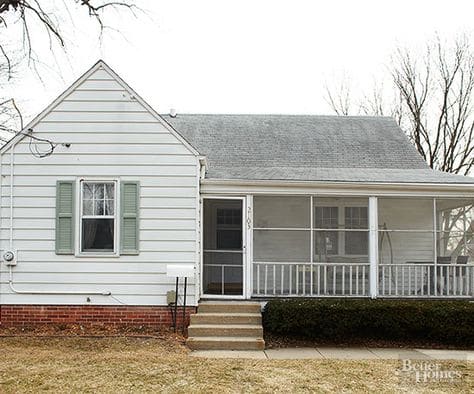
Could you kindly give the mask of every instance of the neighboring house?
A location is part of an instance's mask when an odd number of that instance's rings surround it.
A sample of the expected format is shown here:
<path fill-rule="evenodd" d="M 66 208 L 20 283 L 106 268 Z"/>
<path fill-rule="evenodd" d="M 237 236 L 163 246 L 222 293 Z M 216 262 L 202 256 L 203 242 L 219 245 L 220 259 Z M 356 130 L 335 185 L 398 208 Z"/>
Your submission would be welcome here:
<path fill-rule="evenodd" d="M 392 118 L 378 117 L 294 116 L 278 115 L 159 115 L 102 61 L 97 63 L 1 150 L 1 242 L 0 299 L 2 324 L 60 321 L 137 322 L 141 324 L 169 323 L 168 292 L 174 290 L 174 279 L 166 276 L 167 264 L 193 264 L 196 276 L 190 280 L 187 303 L 193 306 L 203 298 L 264 299 L 271 297 L 358 297 L 473 298 L 474 294 L 473 239 L 474 221 L 474 179 L 430 170 Z M 56 147 L 51 155 L 39 159 L 38 152 L 50 151 L 48 140 Z M 13 265 L 9 265 L 4 252 L 13 252 Z"/>

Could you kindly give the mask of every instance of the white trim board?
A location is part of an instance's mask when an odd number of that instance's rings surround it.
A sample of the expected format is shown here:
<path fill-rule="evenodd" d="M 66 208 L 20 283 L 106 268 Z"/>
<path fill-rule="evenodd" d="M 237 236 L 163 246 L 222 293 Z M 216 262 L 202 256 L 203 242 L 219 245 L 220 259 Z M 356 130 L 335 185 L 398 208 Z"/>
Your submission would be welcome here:
<path fill-rule="evenodd" d="M 354 196 L 402 196 L 425 197 L 463 197 L 474 198 L 474 184 L 453 184 L 411 183 L 375 183 L 351 182 L 289 181 L 256 180 L 252 181 L 246 180 L 233 180 L 201 179 L 201 195 L 214 194 L 214 195 L 263 194 L 288 195 L 305 195 L 318 194 L 330 196 L 342 196 L 347 195 Z"/>

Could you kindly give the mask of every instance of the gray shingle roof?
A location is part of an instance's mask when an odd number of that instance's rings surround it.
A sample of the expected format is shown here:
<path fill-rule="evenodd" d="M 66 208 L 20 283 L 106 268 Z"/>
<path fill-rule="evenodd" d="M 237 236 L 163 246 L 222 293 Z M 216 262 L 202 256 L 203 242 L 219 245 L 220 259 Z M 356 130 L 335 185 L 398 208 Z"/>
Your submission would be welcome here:
<path fill-rule="evenodd" d="M 453 175 L 431 170 L 418 153 L 392 118 L 384 117 L 354 117 L 294 115 L 201 115 L 179 114 L 174 118 L 164 114 L 164 119 L 191 144 L 194 148 L 207 157 L 209 167 L 205 178 L 218 179 L 328 181 L 388 182 L 455 183 L 474 183 L 474 178 Z"/>

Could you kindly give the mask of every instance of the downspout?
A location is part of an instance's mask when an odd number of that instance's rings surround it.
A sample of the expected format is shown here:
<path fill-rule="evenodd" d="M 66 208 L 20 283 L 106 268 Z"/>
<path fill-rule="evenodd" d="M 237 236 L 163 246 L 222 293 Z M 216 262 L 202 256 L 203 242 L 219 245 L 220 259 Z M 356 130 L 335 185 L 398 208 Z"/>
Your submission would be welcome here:
<path fill-rule="evenodd" d="M 13 204 L 14 190 L 13 186 L 14 172 L 14 150 L 18 142 L 16 142 L 12 145 L 10 153 L 10 212 L 9 235 L 9 240 L 10 250 L 14 249 L 13 248 Z"/>
<path fill-rule="evenodd" d="M 195 304 L 196 306 L 202 294 L 202 216 L 201 195 L 200 191 L 201 179 L 204 179 L 207 167 L 207 161 L 205 156 L 199 156 L 198 159 L 197 171 L 198 169 L 196 184 L 196 269 L 195 292 Z"/>
<path fill-rule="evenodd" d="M 122 304 L 122 302 L 114 297 L 110 291 L 57 291 L 23 290 L 19 290 L 14 287 L 13 274 L 12 266 L 10 264 L 9 269 L 9 281 L 8 281 L 11 291 L 17 294 L 42 295 L 95 295 L 110 296 L 117 301 Z M 18 140 L 12 145 L 10 153 L 10 213 L 9 236 L 9 242 L 10 250 L 13 250 L 13 213 L 14 181 L 14 150 L 16 146 L 20 141 Z M 2 183 L 0 178 L 0 198 L 1 200 L 1 187 Z M 1 178 L 1 159 L 0 161 L 0 176 Z M 16 256 L 17 260 L 18 256 Z"/>
<path fill-rule="evenodd" d="M 2 191 L 3 181 L 2 164 L 3 160 L 3 157 L 0 153 L 0 231 L 1 233 L 2 225 L 1 227 L 2 221 L 2 217 L 3 197 Z M 0 327 L 2 323 L 2 295 L 0 290 Z M 2 279 L 1 270 L 1 264 L 0 267 L 0 284 Z M 1 249 L 1 244 L 0 246 L 0 251 Z"/>

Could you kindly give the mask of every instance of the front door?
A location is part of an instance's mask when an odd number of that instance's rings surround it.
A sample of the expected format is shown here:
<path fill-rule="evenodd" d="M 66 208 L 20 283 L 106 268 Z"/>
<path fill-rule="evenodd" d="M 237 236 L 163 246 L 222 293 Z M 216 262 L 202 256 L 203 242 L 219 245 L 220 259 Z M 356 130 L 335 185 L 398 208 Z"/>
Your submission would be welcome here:
<path fill-rule="evenodd" d="M 233 199 L 221 198 L 217 199 L 211 198 L 204 198 L 203 203 L 203 265 L 202 276 L 203 294 L 209 296 L 243 297 L 244 291 L 243 286 L 244 268 L 244 244 L 245 240 L 243 227 L 243 199 L 231 198 Z"/>

